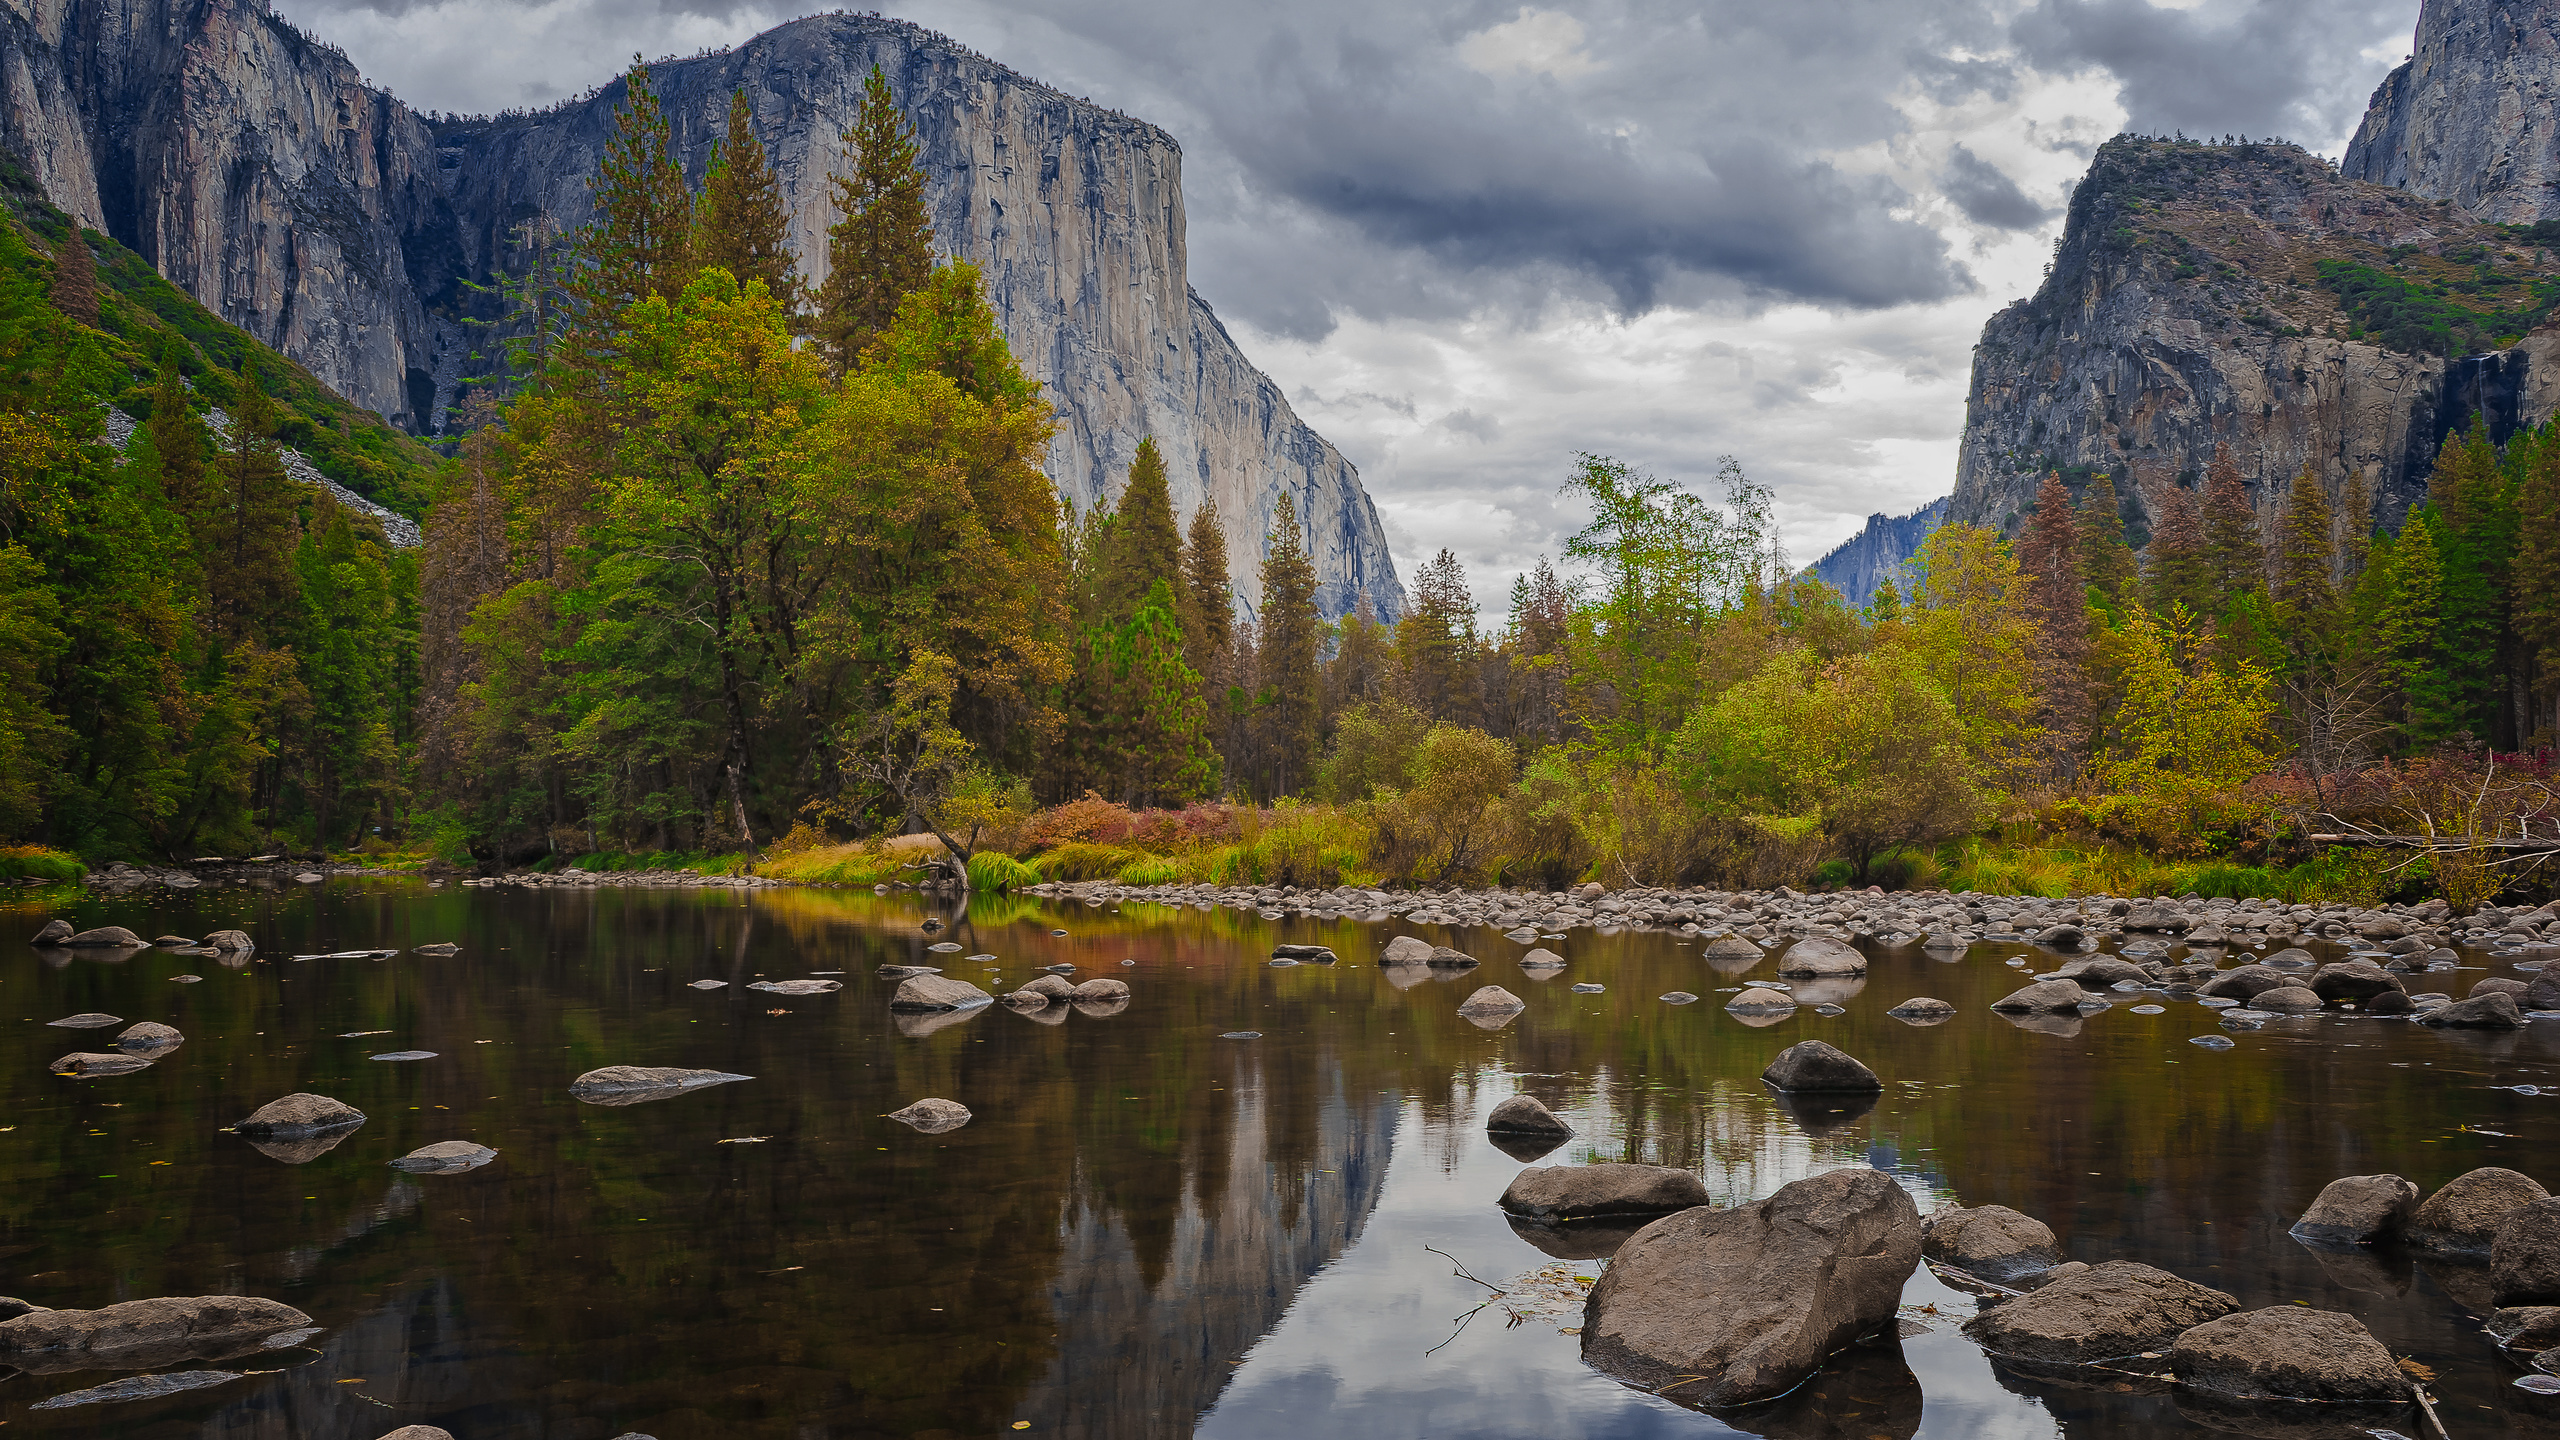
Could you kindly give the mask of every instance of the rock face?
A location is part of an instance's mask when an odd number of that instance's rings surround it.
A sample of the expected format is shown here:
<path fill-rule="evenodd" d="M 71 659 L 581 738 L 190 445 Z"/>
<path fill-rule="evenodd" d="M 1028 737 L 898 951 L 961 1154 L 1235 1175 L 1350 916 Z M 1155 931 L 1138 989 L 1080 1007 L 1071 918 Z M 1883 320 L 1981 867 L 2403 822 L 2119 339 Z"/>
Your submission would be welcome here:
<path fill-rule="evenodd" d="M 256 1348 L 258 1342 L 279 1332 L 310 1328 L 314 1323 L 304 1312 L 274 1301 L 244 1295 L 142 1299 L 91 1310 L 40 1310 L 0 1323 L 0 1360 L 23 1369 L 150 1368 L 189 1359 L 214 1359 Z"/>
<path fill-rule="evenodd" d="M 2463 341 L 2463 359 L 2389 348 L 2353 326 L 2338 294 L 2321 283 L 2317 262 L 2335 259 L 2391 272 L 2394 246 L 2417 246 L 2409 274 L 2428 279 L 2448 254 L 2490 244 L 2502 266 L 2513 241 L 2405 191 L 2362 182 L 2289 145 L 2212 146 L 2121 137 L 2103 145 L 2073 196 L 2062 244 L 2041 289 L 1990 320 L 1977 347 L 1949 520 L 2014 529 L 2046 471 L 2058 468 L 2078 501 L 2097 471 L 2110 474 L 2133 542 L 2146 542 L 2173 490 L 2197 488 L 2222 446 L 2238 466 L 2264 526 L 2272 526 L 2290 480 L 2309 461 L 2336 504 L 2358 471 L 2368 478 L 2376 522 L 2392 529 L 2422 493 L 2442 436 L 2484 409 L 2496 440 L 2560 407 L 2560 335 L 2536 334 L 2492 355 L 2493 341 Z M 2475 102 L 2538 116 L 2548 104 L 2526 91 Z M 2515 269 L 2543 273 L 2544 263 L 2519 250 Z M 2457 8 L 2488 13 L 2487 0 L 2468 0 Z"/>
<path fill-rule="evenodd" d="M 1621 1246 L 1587 1300 L 1583 1358 L 1604 1372 L 1692 1406 L 1728 1406 L 1766 1399 L 1794 1388 L 1832 1353 L 1893 1323 L 1902 1287 L 1920 1257 L 1919 1221 L 1908 1194 L 1881 1172 L 1862 1168 L 1838 1170 L 1792 1183 L 1765 1200 L 1730 1210 L 1692 1209 L 1650 1224 Z"/>
<path fill-rule="evenodd" d="M 2429 0 L 2422 6 L 2411 56 L 2378 87 L 2340 168 L 2347 177 L 2450 202 L 2471 219 L 2526 225 L 2560 212 L 2560 134 L 2539 121 L 2543 112 L 2519 99 L 2549 96 L 2560 65 L 2560 15 L 2542 7 L 2494 3 L 2490 0 Z"/>
<path fill-rule="evenodd" d="M 244 1136 L 294 1139 L 361 1125 L 367 1117 L 353 1107 L 324 1096 L 299 1091 L 266 1104 L 233 1127 Z"/>
<path fill-rule="evenodd" d="M 2409 1381 L 2386 1348 L 2353 1316 L 2287 1305 L 2227 1316 L 2198 1324 L 2178 1336 L 2168 1355 L 2179 1384 L 2193 1390 L 2236 1399 L 2273 1398 L 2338 1402 L 2392 1403 L 2409 1397 Z"/>
<path fill-rule="evenodd" d="M 1580 1166 L 1537 1167 L 1518 1173 L 1498 1201 L 1506 1211 L 1536 1219 L 1569 1219 L 1589 1216 L 1655 1214 L 1710 1204 L 1704 1185 L 1696 1174 L 1679 1168 L 1623 1163 L 1604 1163 Z"/>
<path fill-rule="evenodd" d="M 1929 1258 L 1999 1284 L 2011 1284 L 2025 1277 L 2042 1273 L 2063 1262 L 2062 1252 L 2052 1231 L 2041 1222 L 2003 1205 L 1945 1209 L 1932 1214 L 1922 1223 L 1922 1253 Z"/>
<path fill-rule="evenodd" d="M 1762 1080 L 1780 1091 L 1810 1093 L 1878 1093 L 1883 1087 L 1871 1068 L 1844 1052 L 1820 1040 L 1804 1040 L 1781 1052 L 1764 1070 Z"/>
<path fill-rule="evenodd" d="M 2529 1177 L 2501 1167 L 2481 1167 L 2450 1180 L 2418 1206 L 2407 1227 L 2407 1239 L 2415 1248 L 2449 1254 L 2489 1256 L 2500 1226 L 2517 1209 L 2548 1197 L 2545 1188 Z"/>
<path fill-rule="evenodd" d="M 2240 1306 L 2231 1296 L 2137 1262 L 2110 1262 L 2055 1280 L 2024 1296 L 1996 1306 L 1964 1324 L 1964 1332 L 1997 1354 L 2050 1363 L 2082 1364 L 2159 1349 L 2191 1327 L 2236 1311 Z"/>
<path fill-rule="evenodd" d="M 1900 574 L 1900 567 L 1916 553 L 1929 533 L 1943 523 L 1949 501 L 1943 497 L 1900 517 L 1873 513 L 1859 532 L 1834 548 L 1810 567 L 1814 576 L 1833 586 L 1856 607 L 1871 603 L 1882 579 Z"/>
<path fill-rule="evenodd" d="M 2393 1238 L 2405 1229 L 2417 1206 L 2418 1188 L 2413 1182 L 2395 1174 L 2342 1177 L 2326 1186 L 2289 1232 L 2296 1239 L 2326 1243 L 2363 1244 Z"/>
<path fill-rule="evenodd" d="M 626 93 L 620 79 L 553 109 L 492 119 L 427 120 L 363 81 L 345 54 L 305 36 L 255 0 L 13 0 L 0 14 L 0 142 L 22 153 L 55 202 L 128 245 L 218 314 L 292 357 L 342 393 L 414 432 L 440 431 L 459 383 L 498 351 L 461 322 L 495 315 L 466 285 L 526 264 L 518 230 L 535 215 L 565 230 L 590 218 L 588 183 Z M 1253 611 L 1272 508 L 1283 491 L 1295 494 L 1329 616 L 1348 612 L 1364 590 L 1387 619 L 1405 602 L 1378 516 L 1351 464 L 1301 420 L 1189 285 L 1180 145 L 1162 129 L 1069 97 L 910 23 L 837 13 L 791 22 L 725 52 L 662 64 L 652 74 L 682 165 L 699 181 L 735 90 L 745 89 L 795 219 L 790 237 L 811 283 L 823 277 L 830 174 L 845 164 L 838 133 L 857 111 L 863 77 L 878 63 L 917 130 L 938 245 L 980 266 L 1012 350 L 1062 411 L 1048 466 L 1062 496 L 1084 509 L 1117 490 L 1140 438 L 1154 436 L 1181 512 L 1215 497 L 1243 610 Z"/>

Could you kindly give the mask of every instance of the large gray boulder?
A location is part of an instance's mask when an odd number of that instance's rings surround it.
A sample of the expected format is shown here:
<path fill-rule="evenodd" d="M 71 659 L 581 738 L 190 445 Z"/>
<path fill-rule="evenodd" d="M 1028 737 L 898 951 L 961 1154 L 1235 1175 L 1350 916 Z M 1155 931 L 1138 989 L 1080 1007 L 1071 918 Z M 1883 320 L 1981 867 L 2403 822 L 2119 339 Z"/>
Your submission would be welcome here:
<path fill-rule="evenodd" d="M 1130 987 L 1124 982 L 1115 978 L 1098 977 L 1081 982 L 1072 988 L 1069 998 L 1075 1002 L 1093 1002 L 1128 1001 L 1132 994 Z"/>
<path fill-rule="evenodd" d="M 0 1323 L 0 1361 L 24 1370 L 149 1369 L 193 1359 L 215 1359 L 256 1350 L 263 1341 L 282 1332 L 311 1329 L 314 1323 L 307 1314 L 279 1302 L 246 1295 L 140 1299 L 91 1310 L 40 1310 Z"/>
<path fill-rule="evenodd" d="M 2440 1028 L 2491 1029 L 2522 1029 L 2528 1024 L 2512 995 L 2497 991 L 2438 1006 L 2417 1016 L 2417 1024 Z"/>
<path fill-rule="evenodd" d="M 45 923 L 28 943 L 35 946 L 52 946 L 59 945 L 74 933 L 72 927 L 64 920 L 56 918 Z"/>
<path fill-rule="evenodd" d="M 1627 1163 L 1600 1163 L 1580 1166 L 1532 1167 L 1516 1175 L 1497 1203 L 1507 1212 L 1539 1219 L 1568 1219 L 1588 1216 L 1658 1214 L 1711 1203 L 1700 1177 L 1686 1169 Z"/>
<path fill-rule="evenodd" d="M 204 948 L 226 953 L 246 953 L 254 951 L 256 945 L 247 934 L 236 929 L 229 929 L 215 932 L 203 938 L 200 944 Z"/>
<path fill-rule="evenodd" d="M 1762 1080 L 1779 1091 L 1799 1093 L 1878 1093 L 1882 1085 L 1873 1071 L 1857 1059 L 1820 1040 L 1804 1040 L 1782 1051 L 1764 1070 Z"/>
<path fill-rule="evenodd" d="M 1570 1127 L 1533 1096 L 1514 1094 L 1497 1105 L 1487 1117 L 1486 1128 L 1489 1133 L 1521 1135 L 1562 1139 L 1572 1135 Z"/>
<path fill-rule="evenodd" d="M 1463 970 L 1476 967 L 1480 963 L 1476 958 L 1449 947 L 1433 947 L 1425 961 L 1426 966 L 1435 969 Z"/>
<path fill-rule="evenodd" d="M 2415 1183 L 2394 1173 L 2343 1177 L 2327 1184 L 2289 1232 L 2297 1240 L 2336 1244 L 2366 1244 L 2394 1238 L 2406 1228 L 2417 1206 L 2419 1191 Z"/>
<path fill-rule="evenodd" d="M 2523 1174 L 2499 1167 L 2481 1167 L 2450 1180 L 2418 1206 L 2407 1226 L 2407 1240 L 2414 1248 L 2437 1253 L 2486 1257 L 2491 1253 L 2498 1229 L 2511 1212 L 2548 1196 L 2543 1186 Z"/>
<path fill-rule="evenodd" d="M 2390 1353 L 2354 1316 L 2288 1305 L 2220 1317 L 2186 1329 L 2169 1349 L 2170 1366 L 2181 1386 L 2226 1398 L 2385 1403 L 2407 1400 L 2411 1384 Z"/>
<path fill-rule="evenodd" d="M 183 1043 L 184 1035 L 174 1028 L 158 1022 L 144 1021 L 136 1023 L 117 1035 L 114 1042 L 121 1051 L 150 1054 L 173 1048 Z"/>
<path fill-rule="evenodd" d="M 2128 932 L 2179 934 L 2193 928 L 2194 922 L 2191 916 L 2175 906 L 2158 903 L 2144 903 L 2134 906 L 2122 919 L 2119 926 Z"/>
<path fill-rule="evenodd" d="M 2334 1004 L 2364 1004 L 2382 993 L 2406 990 L 2397 977 L 2368 961 L 2349 961 L 2322 966 L 2313 975 L 2309 986 L 2323 1001 Z"/>
<path fill-rule="evenodd" d="M 2525 1010 L 2549 1010 L 2560 1009 L 2560 967 L 2548 967 L 2536 974 L 2520 1003 Z"/>
<path fill-rule="evenodd" d="M 1883 1173 L 1859 1166 L 1796 1181 L 1764 1200 L 1730 1210 L 1692 1209 L 1650 1224 L 1622 1245 L 1588 1298 L 1582 1338 L 1584 1360 L 1604 1372 L 1691 1406 L 1748 1405 L 1792 1390 L 1837 1350 L 1894 1324 L 1902 1287 L 1920 1257 L 1919 1217 L 1908 1193 Z"/>
<path fill-rule="evenodd" d="M 2041 1222 L 2006 1206 L 1988 1205 L 1979 1207 L 1942 1209 L 1922 1221 L 1922 1253 L 1928 1258 L 2005 1286 L 2047 1271 L 2064 1262 L 2054 1233 Z"/>
<path fill-rule="evenodd" d="M 233 1127 L 242 1136 L 293 1139 L 363 1125 L 366 1116 L 355 1108 L 332 1098 L 298 1091 L 264 1105 Z"/>
<path fill-rule="evenodd" d="M 1793 942 L 1781 956 L 1776 972 L 1783 976 L 1834 977 L 1864 975 L 1869 964 L 1864 955 L 1844 942 L 1824 936 L 1809 936 Z"/>
<path fill-rule="evenodd" d="M 2261 964 L 2248 964 L 2221 973 L 2214 979 L 2198 987 L 2198 994 L 2207 997 L 2250 1001 L 2263 992 L 2301 983 L 2295 973 Z"/>
<path fill-rule="evenodd" d="M 105 926 L 75 933 L 55 943 L 68 948 L 147 948 L 149 943 L 130 930 L 120 926 Z"/>
<path fill-rule="evenodd" d="M 2077 984 L 2067 980 L 2047 980 L 2029 984 L 1993 1002 L 1990 1008 L 2002 1012 L 2035 1014 L 2042 1013 L 2077 1012 L 2081 1004 L 2092 997 Z"/>
<path fill-rule="evenodd" d="M 922 1012 L 968 1010 L 993 1004 L 993 997 L 975 985 L 943 975 L 919 974 L 904 979 L 891 999 L 890 1008 L 895 1011 Z"/>
<path fill-rule="evenodd" d="M 2146 986 L 2152 979 L 2151 974 L 2140 966 L 2114 956 L 2096 956 L 2066 965 L 2045 978 L 2072 981 L 2085 990 L 2102 991 L 2124 981 Z"/>
<path fill-rule="evenodd" d="M 1427 963 L 1434 948 L 1430 942 L 1411 936 L 1398 936 L 1389 942 L 1381 956 L 1380 963 L 1386 965 L 1419 965 Z"/>
<path fill-rule="evenodd" d="M 1996 1354 L 2049 1363 L 2084 1364 L 2161 1349 L 2188 1328 L 2239 1310 L 2234 1297 L 2146 1265 L 2121 1261 L 2104 1263 L 2053 1281 L 2024 1296 L 2001 1304 L 1964 1323 L 1963 1332 Z"/>
<path fill-rule="evenodd" d="M 2490 1254 L 2491 1280 L 2499 1307 L 2560 1303 L 2560 1196 L 2533 1201 L 2508 1212 L 2495 1233 Z"/>
<path fill-rule="evenodd" d="M 2289 985 L 2263 991 L 2248 1003 L 2254 1008 L 2279 1013 L 2306 1013 L 2320 1009 L 2323 1003 L 2319 995 L 2308 987 Z"/>

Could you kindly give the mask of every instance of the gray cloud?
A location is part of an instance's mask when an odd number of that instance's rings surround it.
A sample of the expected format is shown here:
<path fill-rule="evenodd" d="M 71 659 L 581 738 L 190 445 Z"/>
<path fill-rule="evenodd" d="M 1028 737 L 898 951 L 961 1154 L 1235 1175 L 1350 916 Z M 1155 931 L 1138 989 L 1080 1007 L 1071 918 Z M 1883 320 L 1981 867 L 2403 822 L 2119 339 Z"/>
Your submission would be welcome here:
<path fill-rule="evenodd" d="M 2031 200 L 2013 179 L 1959 142 L 1951 148 L 1948 162 L 1941 175 L 1941 187 L 1946 196 L 1966 217 L 1977 224 L 1997 230 L 2022 230 L 2031 228 L 2052 217 L 2054 210 Z"/>
<path fill-rule="evenodd" d="M 2119 79 L 2131 129 L 2145 133 L 2281 135 L 2323 148 L 2340 148 L 2384 69 L 2360 54 L 2376 44 L 2393 45 L 2394 62 L 2413 32 L 2416 6 L 2409 0 L 2238 0 L 2186 10 L 2167 10 L 2141 0 L 2040 0 L 2013 24 L 2014 39 L 2025 58 L 2048 68 L 2096 67 Z"/>

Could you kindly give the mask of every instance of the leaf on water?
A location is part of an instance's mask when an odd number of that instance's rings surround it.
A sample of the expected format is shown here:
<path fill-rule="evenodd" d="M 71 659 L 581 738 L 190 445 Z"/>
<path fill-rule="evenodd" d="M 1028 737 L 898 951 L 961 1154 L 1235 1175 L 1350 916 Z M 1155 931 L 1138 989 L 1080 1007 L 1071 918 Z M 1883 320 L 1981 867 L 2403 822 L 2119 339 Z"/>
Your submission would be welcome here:
<path fill-rule="evenodd" d="M 772 1136 L 750 1136 L 722 1139 L 716 1143 L 723 1144 L 753 1144 L 764 1143 L 770 1140 Z"/>
<path fill-rule="evenodd" d="M 386 1029 L 351 1032 L 344 1032 L 337 1038 L 361 1038 L 389 1034 L 394 1032 Z"/>

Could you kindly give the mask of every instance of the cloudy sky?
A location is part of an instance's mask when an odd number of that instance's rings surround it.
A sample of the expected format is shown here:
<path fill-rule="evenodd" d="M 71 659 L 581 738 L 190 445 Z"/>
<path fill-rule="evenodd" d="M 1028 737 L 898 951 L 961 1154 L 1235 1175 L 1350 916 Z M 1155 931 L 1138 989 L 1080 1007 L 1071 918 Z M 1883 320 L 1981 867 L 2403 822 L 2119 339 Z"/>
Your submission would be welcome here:
<path fill-rule="evenodd" d="M 1360 465 L 1406 572 L 1444 545 L 1464 560 L 1485 609 L 1581 520 L 1555 496 L 1575 452 L 1592 449 L 1703 487 L 1727 452 L 1776 490 L 1792 556 L 1805 562 L 1856 530 L 1870 511 L 1903 512 L 1951 489 L 1972 344 L 1985 318 L 2038 283 L 2073 183 L 2099 141 L 2122 130 L 2283 136 L 2338 156 L 2373 87 L 2407 52 L 2418 0 L 1550 0 L 883 0 L 884 12 L 938 29 L 1024 73 L 1162 125 L 1184 144 L 1192 281 L 1309 420 Z M 474 112 L 542 103 L 597 83 L 629 59 L 732 43 L 801 12 L 749 0 L 278 0 L 276 9 L 347 50 L 368 75 L 417 107 Z"/>

